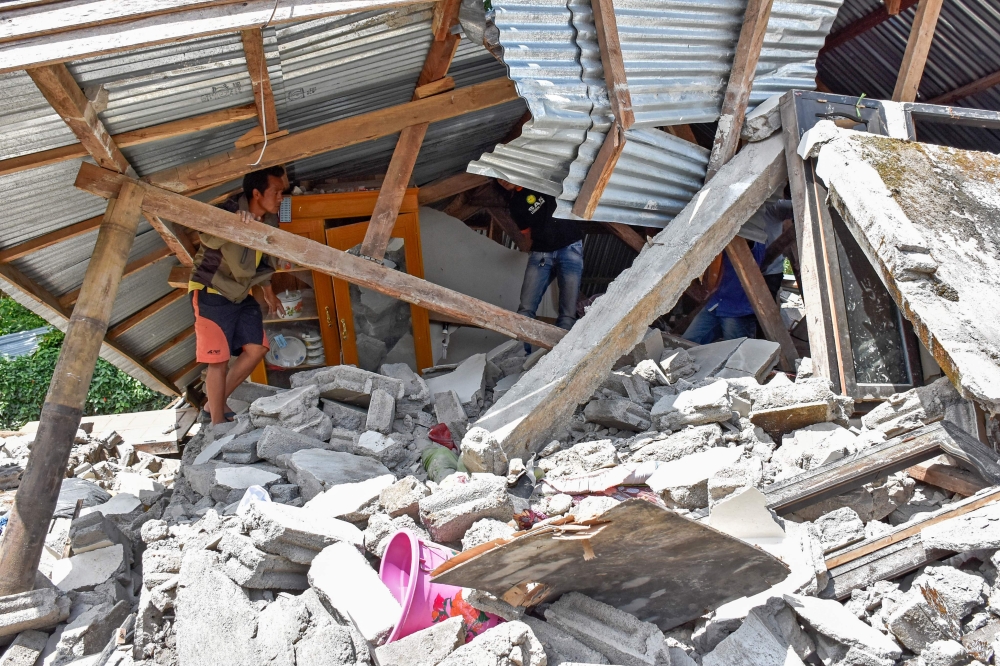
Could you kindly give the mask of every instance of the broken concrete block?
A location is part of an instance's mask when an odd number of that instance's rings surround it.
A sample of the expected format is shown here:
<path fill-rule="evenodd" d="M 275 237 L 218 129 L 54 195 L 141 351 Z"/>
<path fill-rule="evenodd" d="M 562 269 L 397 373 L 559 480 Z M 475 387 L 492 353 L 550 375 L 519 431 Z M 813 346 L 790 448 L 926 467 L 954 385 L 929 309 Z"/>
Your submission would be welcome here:
<path fill-rule="evenodd" d="M 781 539 L 785 537 L 785 532 L 767 507 L 767 499 L 758 489 L 750 487 L 737 492 L 713 505 L 709 517 L 708 524 L 712 527 L 732 536 L 746 540 L 765 539 Z"/>
<path fill-rule="evenodd" d="M 312 498 L 303 506 L 303 510 L 323 516 L 354 522 L 363 521 L 375 512 L 381 492 L 396 482 L 393 474 L 385 474 L 358 482 L 332 485 L 324 492 Z"/>
<path fill-rule="evenodd" d="M 101 653 L 110 640 L 112 635 L 128 616 L 130 608 L 128 602 L 120 601 L 116 604 L 105 602 L 89 608 L 78 615 L 67 624 L 56 631 L 50 638 L 46 647 L 45 663 L 55 666 L 72 663 L 79 663 L 80 658 Z"/>
<path fill-rule="evenodd" d="M 281 475 L 262 463 L 252 465 L 221 466 L 214 470 L 215 484 L 207 495 L 217 502 L 225 502 L 230 503 L 239 499 L 245 490 L 251 486 L 257 485 L 265 488 L 281 479 Z M 236 496 L 235 500 L 230 498 Z"/>
<path fill-rule="evenodd" d="M 594 423 L 607 427 L 641 432 L 649 429 L 651 423 L 649 413 L 642 407 L 627 399 L 603 399 L 589 402 L 584 411 L 584 415 L 587 422 Z"/>
<path fill-rule="evenodd" d="M 468 427 L 468 417 L 456 392 L 450 390 L 434 394 L 434 411 L 438 422 L 447 425 L 454 439 L 461 439 L 466 434 Z"/>
<path fill-rule="evenodd" d="M 381 389 L 377 389 L 372 392 L 366 420 L 366 430 L 378 432 L 387 435 L 392 431 L 392 427 L 396 412 L 396 404 L 392 395 Z"/>
<path fill-rule="evenodd" d="M 1000 506 L 994 503 L 960 516 L 953 517 L 928 527 L 921 531 L 921 539 L 925 548 L 947 550 L 959 552 L 982 549 L 1000 549 Z"/>
<path fill-rule="evenodd" d="M 346 618 L 350 618 L 367 641 L 379 645 L 388 637 L 400 617 L 402 608 L 360 552 L 354 547 L 344 542 L 327 546 L 313 561 L 308 573 L 309 583 L 335 612 Z"/>
<path fill-rule="evenodd" d="M 69 531 L 69 538 L 74 555 L 109 547 L 116 544 L 121 544 L 131 552 L 131 542 L 112 521 L 98 511 L 73 521 Z"/>
<path fill-rule="evenodd" d="M 948 617 L 946 608 L 934 588 L 914 586 L 899 602 L 885 621 L 887 627 L 902 645 L 917 653 L 933 642 L 952 639 L 957 640 L 961 635 L 961 628 L 957 619 Z"/>
<path fill-rule="evenodd" d="M 495 519 L 485 518 L 477 521 L 467 530 L 462 538 L 462 550 L 467 550 L 497 539 L 512 537 L 516 530 L 507 523 Z"/>
<path fill-rule="evenodd" d="M 514 374 L 508 375 L 499 380 L 494 387 L 493 392 L 494 401 L 496 401 L 515 385 L 522 375 L 523 373 L 518 372 Z"/>
<path fill-rule="evenodd" d="M 225 462 L 239 464 L 248 464 L 256 462 L 261 459 L 257 454 L 257 445 L 267 429 L 257 429 L 237 437 L 229 435 L 216 441 L 227 441 L 221 448 L 222 457 Z"/>
<path fill-rule="evenodd" d="M 361 431 L 365 428 L 365 424 L 367 417 L 367 411 L 359 407 L 331 400 L 323 399 L 322 402 L 324 413 L 331 417 L 332 424 L 336 428 L 340 428 L 352 431 Z"/>
<path fill-rule="evenodd" d="M 122 471 L 116 476 L 116 488 L 118 493 L 128 493 L 138 497 L 147 506 L 152 504 L 159 496 L 163 494 L 164 486 L 149 477 L 130 472 Z"/>
<path fill-rule="evenodd" d="M 648 361 L 658 362 L 664 350 L 663 338 L 659 330 L 652 328 L 648 328 L 646 333 L 643 338 L 636 347 L 632 350 L 631 355 L 632 365 L 637 366 L 644 361 Z"/>
<path fill-rule="evenodd" d="M 781 130 L 780 94 L 771 96 L 747 114 L 746 118 L 741 131 L 741 138 L 749 142 L 756 142 L 761 141 Z"/>
<path fill-rule="evenodd" d="M 104 503 L 111 499 L 111 495 L 94 482 L 76 478 L 62 479 L 54 517 L 72 518 L 78 500 L 83 499 L 83 508 L 94 507 Z"/>
<path fill-rule="evenodd" d="M 356 455 L 370 457 L 387 465 L 394 464 L 402 458 L 405 448 L 405 443 L 399 435 L 389 436 L 373 430 L 368 430 L 360 435 L 355 444 L 351 447 L 350 452 Z"/>
<path fill-rule="evenodd" d="M 903 472 L 880 478 L 875 482 L 849 492 L 824 500 L 803 508 L 795 513 L 796 518 L 807 521 L 812 521 L 833 510 L 846 506 L 857 512 L 863 522 L 880 520 L 893 513 L 898 506 L 905 505 L 913 497 L 915 481 Z"/>
<path fill-rule="evenodd" d="M 520 606 L 516 607 L 487 592 L 479 590 L 467 589 L 466 600 L 472 608 L 496 615 L 508 621 L 522 620 L 525 615 L 525 608 Z"/>
<path fill-rule="evenodd" d="M 545 666 L 547 662 L 544 648 L 527 625 L 522 622 L 515 621 L 501 624 L 483 633 L 473 641 L 460 647 L 441 662 L 439 666 L 467 666 L 471 664 L 517 664 L 521 666 Z"/>
<path fill-rule="evenodd" d="M 330 487 L 343 483 L 354 483 L 390 473 L 386 467 L 372 458 L 333 451 L 309 449 L 298 451 L 292 454 L 279 457 L 278 462 L 288 470 L 289 480 L 299 486 L 303 498 L 306 502 Z"/>
<path fill-rule="evenodd" d="M 833 421 L 846 426 L 848 417 L 853 410 L 853 399 L 832 393 L 829 381 L 817 377 L 790 384 L 773 382 L 764 386 L 748 385 L 739 393 L 752 401 L 751 420 L 774 437 L 818 422 Z"/>
<path fill-rule="evenodd" d="M 466 404 L 474 401 L 485 394 L 485 376 L 486 354 L 475 354 L 462 361 L 452 372 L 425 380 L 436 405 L 437 393 L 455 392 L 461 405 Z"/>
<path fill-rule="evenodd" d="M 319 398 L 319 390 L 317 386 L 310 385 L 259 398 L 251 404 L 249 410 L 250 420 L 254 427 L 261 428 L 271 425 L 297 425 L 301 423 L 308 410 L 317 406 Z"/>
<path fill-rule="evenodd" d="M 862 417 L 862 423 L 867 429 L 880 431 L 890 438 L 944 417 L 969 432 L 975 432 L 975 428 L 969 428 L 970 418 L 966 412 L 971 406 L 955 389 L 947 377 L 942 377 L 927 385 L 912 389 L 903 393 L 895 394 Z M 971 421 L 975 423 L 973 414 Z"/>
<path fill-rule="evenodd" d="M 738 460 L 732 465 L 716 470 L 708 480 L 708 495 L 711 503 L 718 501 L 744 488 L 751 487 L 756 487 L 761 484 L 763 473 L 762 459 L 756 456 L 752 456 Z"/>
<path fill-rule="evenodd" d="M 615 447 L 610 440 L 599 440 L 579 443 L 568 449 L 556 453 L 540 460 L 537 466 L 545 472 L 547 477 L 552 478 L 593 471 L 603 468 L 612 467 L 618 464 L 618 455 Z"/>
<path fill-rule="evenodd" d="M 675 384 L 679 379 L 691 377 L 698 371 L 698 366 L 690 354 L 685 349 L 673 349 L 664 351 L 658 363 L 660 369 L 669 384 Z"/>
<path fill-rule="evenodd" d="M 310 565 L 296 563 L 281 556 L 270 554 L 256 548 L 252 539 L 228 530 L 223 536 L 217 548 L 226 557 L 225 570 L 231 579 L 242 587 L 253 589 L 304 590 L 309 586 L 305 578 Z"/>
<path fill-rule="evenodd" d="M 690 509 L 707 507 L 709 502 L 708 489 L 708 481 L 717 471 L 736 463 L 743 456 L 743 446 L 739 446 L 732 448 L 715 448 L 693 454 L 677 460 L 661 464 L 645 483 L 655 492 L 664 494 L 665 499 L 669 499 L 678 506 Z"/>
<path fill-rule="evenodd" d="M 318 386 L 320 390 L 319 395 L 323 398 L 367 407 L 372 391 L 380 388 L 387 391 L 397 400 L 403 398 L 403 381 L 347 365 L 339 365 L 293 374 L 290 381 L 293 388 L 310 384 Z"/>
<path fill-rule="evenodd" d="M 281 424 L 296 432 L 309 437 L 323 441 L 329 440 L 333 429 L 332 419 L 320 409 L 315 407 L 311 407 L 300 418 L 293 422 L 281 422 Z"/>
<path fill-rule="evenodd" d="M 858 451 L 857 436 L 847 429 L 833 423 L 823 422 L 798 429 L 782 437 L 782 446 L 774 453 L 774 459 L 787 465 L 805 470 L 809 470 L 851 455 Z"/>
<path fill-rule="evenodd" d="M 640 620 L 630 614 L 576 592 L 572 592 L 563 596 L 545 611 L 545 618 L 552 625 L 570 634 L 587 646 L 608 658 L 612 663 L 627 666 L 651 666 L 666 663 L 665 646 L 663 633 L 654 625 Z"/>
<path fill-rule="evenodd" d="M 470 473 L 487 473 L 502 476 L 507 474 L 509 462 L 505 453 L 499 443 L 490 432 L 482 428 L 473 428 L 461 439 L 461 461 Z"/>
<path fill-rule="evenodd" d="M 431 494 L 430 489 L 415 477 L 408 476 L 381 490 L 379 497 L 379 504 L 387 512 L 390 517 L 394 518 L 405 514 L 415 517 L 419 514 L 419 501 Z"/>
<path fill-rule="evenodd" d="M 477 475 L 468 483 L 440 490 L 434 494 L 419 501 L 419 510 L 421 521 L 436 542 L 445 543 L 458 542 L 475 521 L 485 518 L 493 518 L 503 521 L 510 520 L 513 513 L 513 505 L 507 491 L 506 478 L 497 476 Z"/>
<path fill-rule="evenodd" d="M 717 447 L 723 443 L 721 427 L 715 423 L 706 425 L 689 427 L 669 435 L 663 439 L 658 439 L 637 449 L 627 461 L 634 463 L 654 461 L 670 462 L 691 454 Z"/>
<path fill-rule="evenodd" d="M 936 591 L 949 614 L 959 619 L 963 619 L 975 609 L 986 601 L 990 593 L 990 587 L 982 577 L 945 564 L 933 564 L 924 568 L 911 584 L 911 589 L 917 587 L 932 588 Z"/>
<path fill-rule="evenodd" d="M 430 390 L 426 382 L 405 363 L 389 363 L 381 366 L 380 370 L 381 374 L 400 380 L 403 384 L 404 390 L 403 398 L 396 400 L 396 411 L 405 414 L 414 413 L 423 409 L 430 401 Z"/>
<path fill-rule="evenodd" d="M 81 516 L 89 515 L 90 513 L 97 512 L 101 513 L 106 516 L 112 516 L 123 515 L 132 513 L 141 507 L 142 503 L 139 498 L 128 493 L 119 493 L 104 503 L 81 511 Z"/>
<path fill-rule="evenodd" d="M 258 610 L 243 590 L 225 574 L 219 553 L 206 550 L 192 550 L 184 555 L 177 592 L 175 628 L 178 662 L 188 665 L 219 666 L 239 666 L 261 663 L 255 639 L 258 627 Z"/>
<path fill-rule="evenodd" d="M 865 527 L 856 511 L 848 507 L 844 507 L 828 513 L 818 518 L 814 523 L 819 531 L 820 539 L 825 554 L 865 539 Z"/>
<path fill-rule="evenodd" d="M 556 666 L 575 663 L 584 664 L 609 664 L 608 659 L 600 653 L 584 644 L 568 633 L 548 622 L 532 616 L 524 616 L 521 621 L 528 625 L 545 650 L 548 666 Z"/>
<path fill-rule="evenodd" d="M 436 666 L 446 657 L 459 647 L 465 643 L 466 630 L 462 617 L 452 617 L 430 627 L 378 648 L 375 652 L 380 666 Z"/>
<path fill-rule="evenodd" d="M 13 642 L 0 659 L 0 666 L 35 666 L 39 660 L 48 638 L 48 634 L 33 630 L 27 630 L 19 633 Z"/>
<path fill-rule="evenodd" d="M 854 648 L 884 660 L 895 660 L 900 658 L 902 651 L 893 640 L 859 619 L 839 603 L 833 600 L 786 594 L 783 598 L 800 619 L 817 633 L 827 637 L 837 643 Z"/>
<path fill-rule="evenodd" d="M 71 604 L 70 598 L 54 588 L 42 588 L 18 594 L 0 597 L 0 637 L 12 636 L 23 631 L 48 629 L 63 621 L 69 616 Z"/>
<path fill-rule="evenodd" d="M 661 430 L 677 430 L 686 425 L 701 425 L 709 423 L 727 421 L 732 417 L 732 404 L 729 394 L 729 384 L 724 380 L 719 380 L 701 388 L 687 390 L 675 395 L 667 395 L 657 401 L 650 413 L 654 423 L 658 423 Z"/>
<path fill-rule="evenodd" d="M 569 513 L 574 516 L 576 522 L 583 522 L 595 519 L 602 515 L 621 502 L 616 498 L 604 496 L 587 496 L 571 509 Z"/>
<path fill-rule="evenodd" d="M 766 625 L 755 612 L 751 611 L 738 629 L 720 642 L 714 650 L 703 657 L 702 666 L 728 666 L 738 664 L 750 666 L 805 666 L 786 639 Z"/>
<path fill-rule="evenodd" d="M 243 524 L 255 546 L 266 552 L 284 557 L 295 563 L 309 564 L 322 549 L 334 543 L 346 542 L 359 549 L 362 545 L 362 532 L 355 526 L 324 513 L 291 506 L 265 502 L 254 502 L 243 515 Z"/>
<path fill-rule="evenodd" d="M 729 358 L 746 338 L 736 338 L 731 340 L 727 340 L 694 347 L 686 350 L 693 363 L 699 368 L 687 378 L 692 384 L 713 375 L 724 367 Z"/>
<path fill-rule="evenodd" d="M 650 389 L 650 383 L 640 375 L 636 374 L 632 376 L 624 378 L 622 383 L 629 400 L 648 409 L 655 401 Z"/>
<path fill-rule="evenodd" d="M 713 376 L 725 378 L 752 377 L 761 382 L 776 364 L 779 356 L 780 348 L 779 343 L 758 339 L 745 339 L 727 361 L 725 366 Z"/>
<path fill-rule="evenodd" d="M 921 652 L 920 657 L 923 662 L 924 666 L 958 666 L 966 663 L 969 655 L 964 646 L 959 642 L 952 640 L 935 641 L 929 645 Z"/>
<path fill-rule="evenodd" d="M 60 589 L 67 592 L 74 591 L 90 590 L 113 577 L 126 572 L 128 565 L 122 544 L 115 545 L 87 552 L 57 561 L 53 566 L 50 579 Z"/>

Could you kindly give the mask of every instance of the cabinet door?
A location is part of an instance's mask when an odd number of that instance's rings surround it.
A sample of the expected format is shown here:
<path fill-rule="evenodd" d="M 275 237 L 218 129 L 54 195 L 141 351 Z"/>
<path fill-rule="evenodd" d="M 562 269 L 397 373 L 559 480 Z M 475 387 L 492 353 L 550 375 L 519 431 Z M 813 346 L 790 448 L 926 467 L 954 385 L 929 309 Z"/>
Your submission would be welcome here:
<path fill-rule="evenodd" d="M 364 369 L 375 371 L 384 363 L 405 363 L 418 372 L 433 364 L 430 340 L 429 318 L 426 310 L 372 290 L 360 287 L 339 279 L 332 279 L 344 363 L 355 364 Z M 423 272 L 418 219 L 415 213 L 403 213 L 398 216 L 385 257 L 394 268 L 422 278 Z M 345 251 L 361 244 L 367 230 L 368 222 L 327 229 L 327 242 L 332 247 Z"/>

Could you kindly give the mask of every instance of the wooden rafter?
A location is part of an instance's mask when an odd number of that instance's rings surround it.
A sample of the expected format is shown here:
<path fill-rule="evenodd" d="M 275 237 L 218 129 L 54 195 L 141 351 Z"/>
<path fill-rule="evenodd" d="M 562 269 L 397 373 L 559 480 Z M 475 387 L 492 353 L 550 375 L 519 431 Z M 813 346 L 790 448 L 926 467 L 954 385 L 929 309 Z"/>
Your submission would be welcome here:
<path fill-rule="evenodd" d="M 125 4 L 108 0 L 87 0 L 74 3 L 74 12 L 62 13 L 63 4 L 27 9 L 13 21 L 7 21 L 4 43 L 0 44 L 0 73 L 159 44 L 178 42 L 211 35 L 236 32 L 266 24 L 273 25 L 414 4 L 411 0 L 316 0 L 306 3 L 295 0 L 261 0 L 194 2 L 175 0 L 170 2 L 146 1 Z"/>
<path fill-rule="evenodd" d="M 30 254 L 67 240 L 92 232 L 99 228 L 104 216 L 98 216 L 68 226 L 35 238 L 0 252 L 0 263 L 8 263 L 24 257 Z"/>
<path fill-rule="evenodd" d="M 143 321 L 163 310 L 187 295 L 186 289 L 176 289 L 125 319 L 108 330 L 107 337 L 112 340 L 117 339 Z"/>
<path fill-rule="evenodd" d="M 241 38 L 249 75 L 251 80 L 259 124 L 261 128 L 266 128 L 266 132 L 269 136 L 279 129 L 278 120 L 267 65 L 263 41 L 263 32 L 261 28 L 253 28 L 242 31 Z"/>
<path fill-rule="evenodd" d="M 171 222 L 162 219 L 157 216 L 146 214 L 145 217 L 151 227 L 158 232 L 171 252 L 175 255 L 183 266 L 192 267 L 196 249 L 190 237 L 182 230 L 177 229 Z"/>
<path fill-rule="evenodd" d="M 893 17 L 885 5 L 880 5 L 879 8 L 856 20 L 839 30 L 830 34 L 826 39 L 823 47 L 820 51 L 821 55 L 867 32 Z M 904 11 L 917 4 L 918 0 L 901 0 L 899 7 L 899 12 Z"/>
<path fill-rule="evenodd" d="M 942 6 L 944 0 L 920 0 L 913 22 L 899 73 L 893 93 L 892 100 L 902 102 L 914 102 L 916 98 Z"/>
<path fill-rule="evenodd" d="M 422 122 L 436 122 L 500 104 L 518 98 L 512 81 L 504 77 L 422 100 L 418 100 L 328 123 L 270 141 L 258 168 L 263 168 L 285 163 L 398 133 L 405 127 Z M 248 162 L 256 160 L 260 149 L 249 147 L 230 151 L 178 167 L 154 173 L 143 179 L 156 186 L 176 192 L 190 192 L 207 188 L 241 178 L 246 171 Z"/>
<path fill-rule="evenodd" d="M 973 96 L 1000 84 L 1000 71 L 998 71 L 978 79 L 928 101 L 932 104 L 939 104 L 944 105 L 951 104 L 962 99 Z"/>
<path fill-rule="evenodd" d="M 82 145 L 100 166 L 124 173 L 131 167 L 108 132 L 93 106 L 84 94 L 65 65 L 58 64 L 28 70 L 29 75 L 49 103 L 65 122 L 80 141 Z"/>
<path fill-rule="evenodd" d="M 418 196 L 418 202 L 422 206 L 437 202 L 465 191 L 477 188 L 490 182 L 489 178 L 479 175 L 466 172 L 461 173 L 439 179 L 420 188 Z"/>
<path fill-rule="evenodd" d="M 625 146 L 625 132 L 619 124 L 614 123 L 605 137 L 600 149 L 586 176 L 572 208 L 572 212 L 579 217 L 591 220 Z"/>
<path fill-rule="evenodd" d="M 185 119 L 164 123 L 150 127 L 113 135 L 112 139 L 119 148 L 125 148 L 223 126 L 243 121 L 255 117 L 255 107 L 251 104 L 211 112 Z M 0 176 L 80 158 L 85 157 L 89 154 L 82 144 L 73 144 L 68 146 L 42 151 L 0 161 Z"/>
<path fill-rule="evenodd" d="M 419 306 L 431 311 L 453 316 L 468 324 L 492 330 L 540 346 L 551 348 L 566 334 L 563 330 L 398 271 L 259 222 L 242 223 L 237 215 L 160 188 L 144 185 L 145 193 L 142 206 L 145 212 L 172 219 L 184 219 L 187 226 L 203 233 L 209 233 L 242 246 L 286 259 L 299 265 L 393 297 Z M 76 187 L 106 198 L 113 197 L 126 182 L 138 181 L 84 162 L 75 183 Z"/>
<path fill-rule="evenodd" d="M 127 278 L 152 264 L 162 260 L 173 255 L 169 247 L 162 247 L 131 262 L 125 266 L 122 276 L 123 280 Z M 76 302 L 80 294 L 80 288 L 63 295 L 59 299 L 60 304 L 67 309 Z"/>
<path fill-rule="evenodd" d="M 696 145 L 699 145 L 697 140 L 691 127 L 689 124 L 684 124 L 680 125 L 676 125 L 663 128 L 665 130 L 669 133 L 677 137 L 685 140 Z"/>
<path fill-rule="evenodd" d="M 638 253 L 642 251 L 646 244 L 644 237 L 640 234 L 631 226 L 625 224 L 612 222 L 608 223 L 602 223 L 609 231 L 620 239 L 633 250 Z"/>

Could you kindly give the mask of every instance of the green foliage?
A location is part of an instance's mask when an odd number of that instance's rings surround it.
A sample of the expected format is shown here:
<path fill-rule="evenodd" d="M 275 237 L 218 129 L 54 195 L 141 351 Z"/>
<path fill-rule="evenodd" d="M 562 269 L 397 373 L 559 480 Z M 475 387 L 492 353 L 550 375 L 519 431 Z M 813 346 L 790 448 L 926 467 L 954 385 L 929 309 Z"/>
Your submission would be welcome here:
<path fill-rule="evenodd" d="M 34 329 L 49 325 L 46 321 L 4 294 L 0 291 L 0 336 Z"/>
<path fill-rule="evenodd" d="M 40 337 L 38 348 L 33 354 L 9 359 L 0 357 L 0 429 L 16 430 L 29 421 L 38 420 L 64 338 L 64 333 L 54 330 Z M 104 360 L 98 360 L 84 408 L 84 415 L 111 414 L 160 409 L 169 402 L 169 398 L 150 389 Z M 0 301 L 0 325 L 5 327 L 19 325 L 12 322 L 20 322 L 23 327 L 15 330 L 29 330 L 46 324 L 39 318 L 40 324 L 30 321 L 35 315 L 5 296 Z"/>

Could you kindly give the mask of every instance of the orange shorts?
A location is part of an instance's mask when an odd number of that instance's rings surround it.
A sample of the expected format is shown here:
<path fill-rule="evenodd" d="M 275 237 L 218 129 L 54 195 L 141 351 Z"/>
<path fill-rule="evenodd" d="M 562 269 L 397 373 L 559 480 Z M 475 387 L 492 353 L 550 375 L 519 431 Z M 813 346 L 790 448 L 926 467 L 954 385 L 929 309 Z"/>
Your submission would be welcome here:
<path fill-rule="evenodd" d="M 196 361 L 206 363 L 218 363 L 228 361 L 232 355 L 240 355 L 245 344 L 257 344 L 270 348 L 263 328 L 263 316 L 259 305 L 251 296 L 238 303 L 233 303 L 220 294 L 212 294 L 202 290 L 194 290 L 190 292 L 195 319 L 196 351 Z"/>

